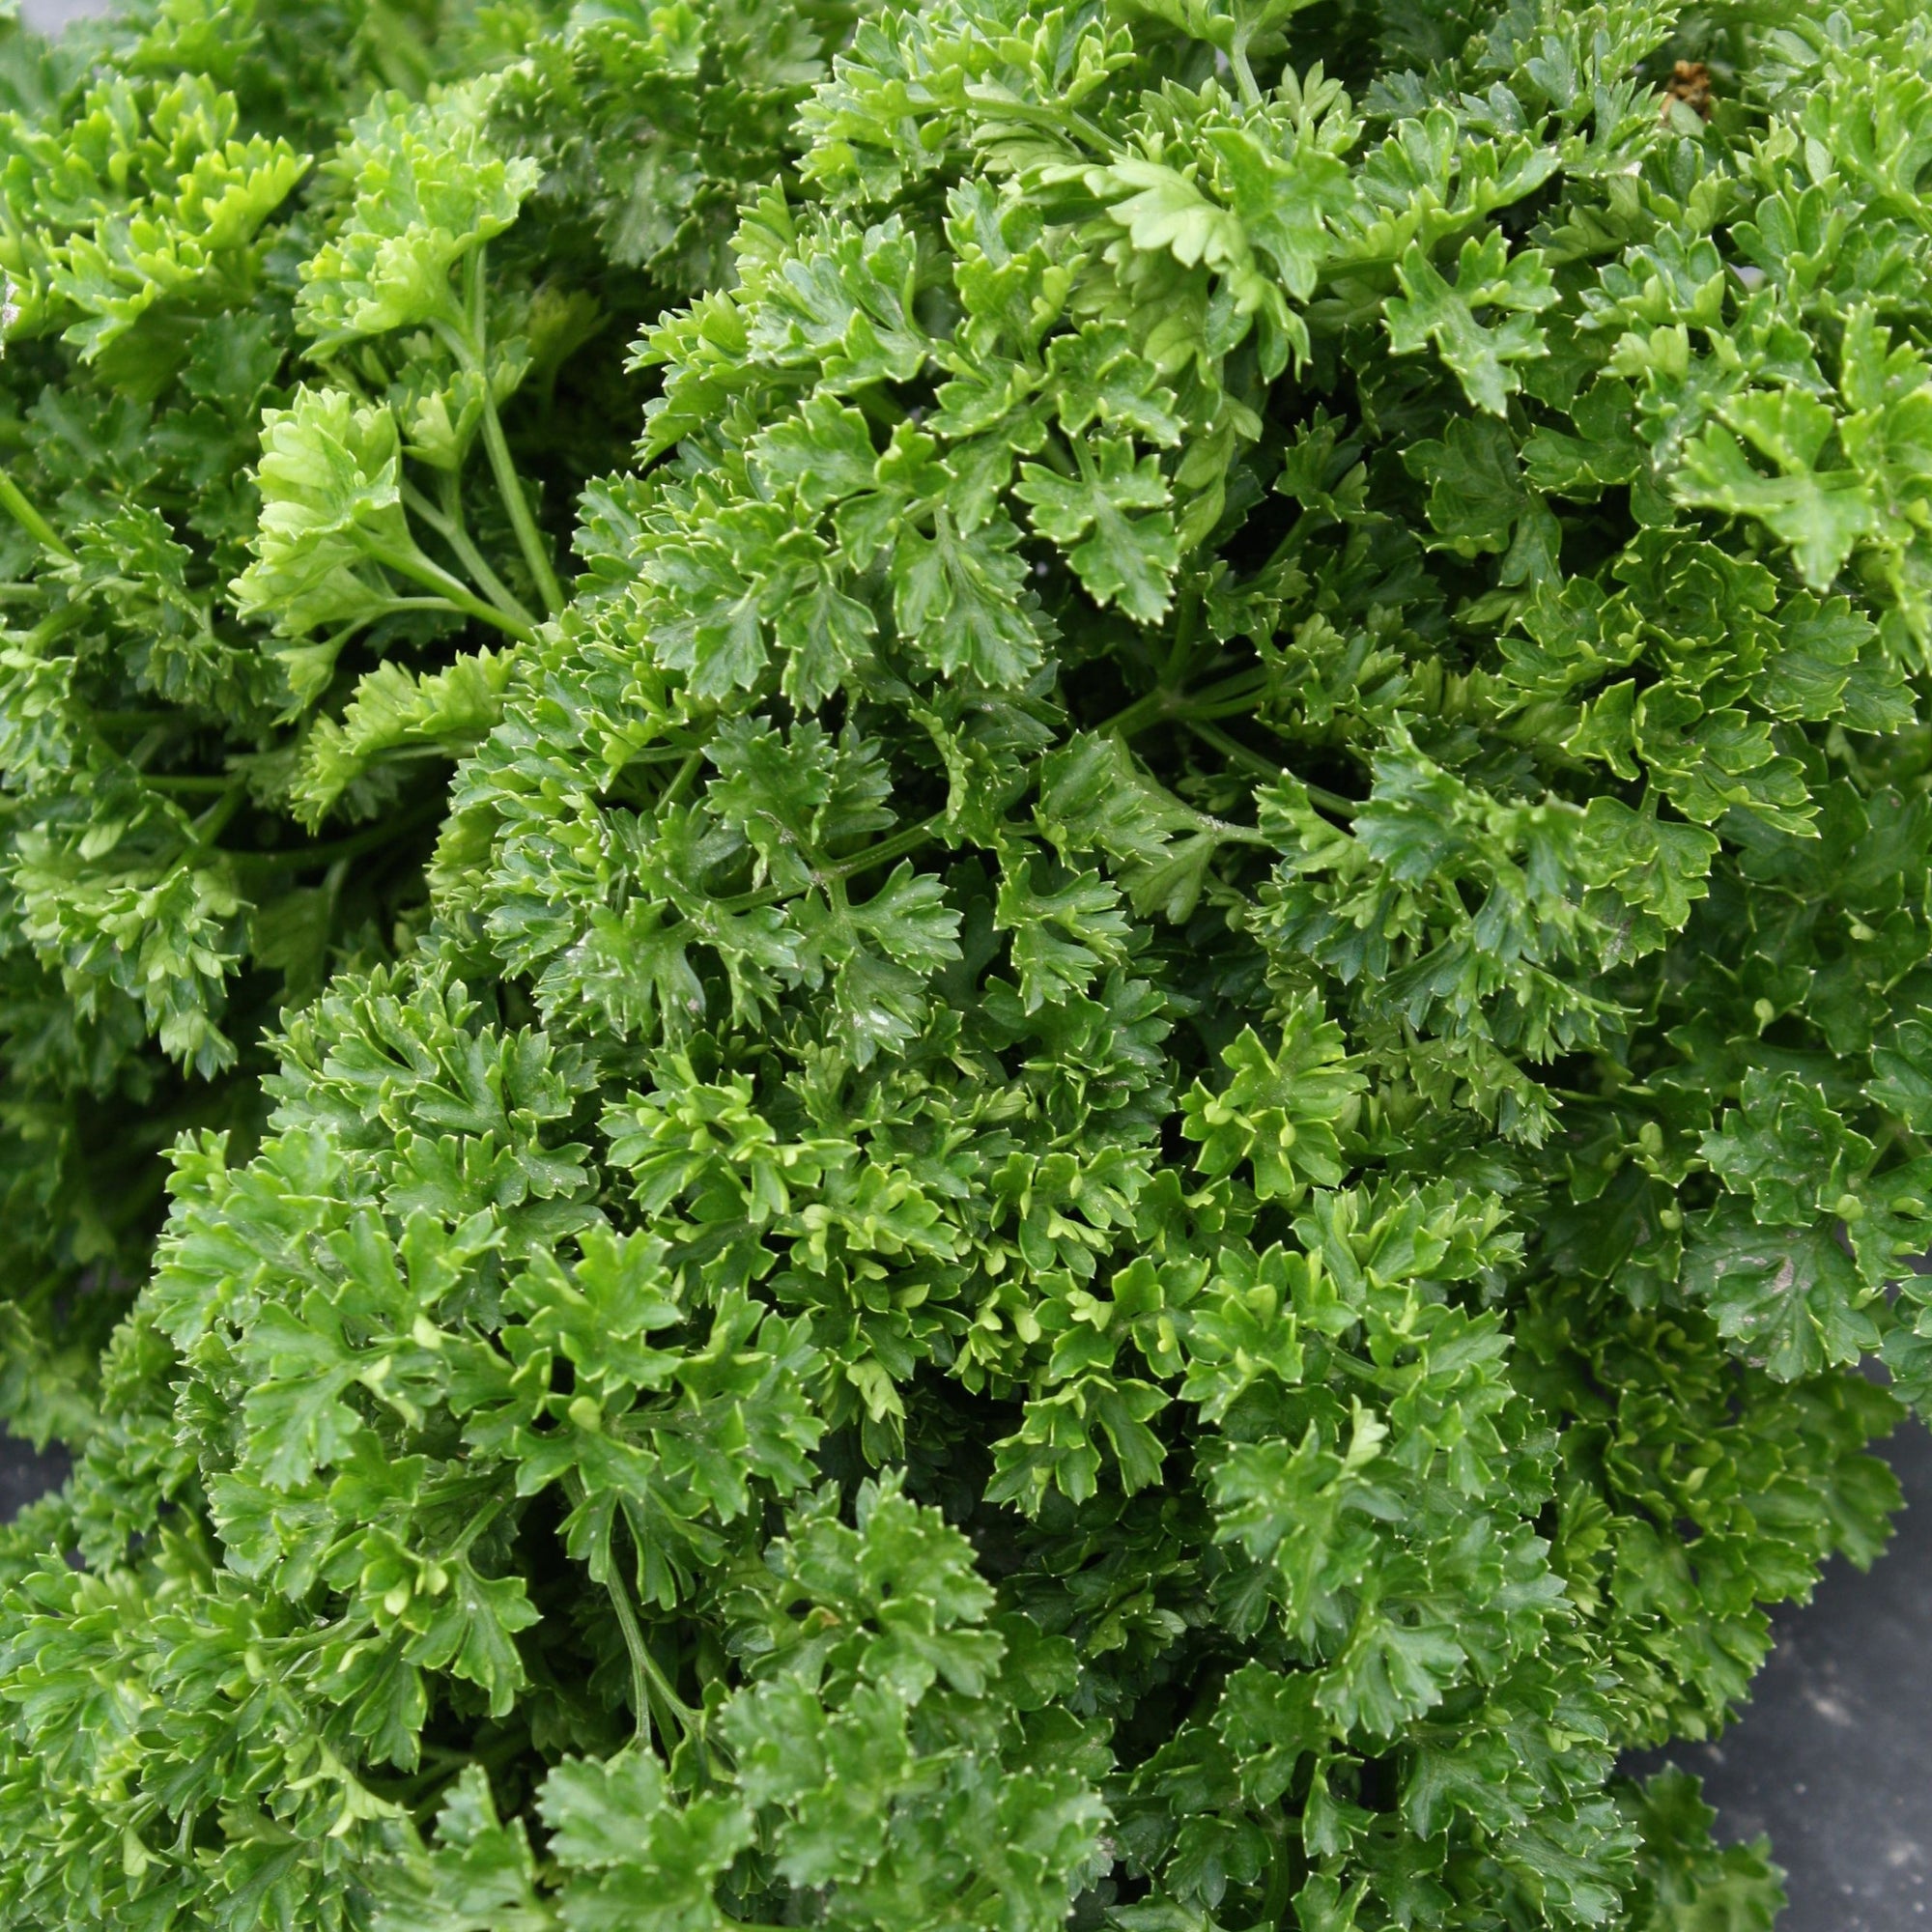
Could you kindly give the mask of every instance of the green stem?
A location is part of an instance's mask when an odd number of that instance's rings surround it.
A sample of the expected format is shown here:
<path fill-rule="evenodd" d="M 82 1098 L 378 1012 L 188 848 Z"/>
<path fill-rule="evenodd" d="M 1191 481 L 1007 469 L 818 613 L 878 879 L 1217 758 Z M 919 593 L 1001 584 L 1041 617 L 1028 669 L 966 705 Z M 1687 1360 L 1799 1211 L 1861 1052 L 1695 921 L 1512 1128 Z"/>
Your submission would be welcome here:
<path fill-rule="evenodd" d="M 1584 1105 L 1599 1106 L 1613 1104 L 1621 1094 L 1600 1091 L 1595 1093 L 1562 1087 L 1539 1081 L 1538 1085 L 1543 1093 L 1548 1096 Z"/>
<path fill-rule="evenodd" d="M 394 842 L 399 837 L 443 815 L 447 802 L 440 798 L 399 819 L 387 820 L 362 834 L 323 844 L 304 846 L 291 850 L 255 853 L 225 852 L 232 864 L 276 872 L 304 870 L 356 857 Z"/>
<path fill-rule="evenodd" d="M 688 753 L 659 800 L 660 809 L 667 809 L 678 803 L 696 781 L 704 759 L 702 749 L 695 749 Z"/>
<path fill-rule="evenodd" d="M 928 841 L 944 821 L 944 812 L 935 814 L 829 867 L 827 875 L 841 882 L 879 866 L 907 855 Z"/>
<path fill-rule="evenodd" d="M 1264 578 L 1270 570 L 1293 554 L 1311 535 L 1324 524 L 1333 524 L 1334 520 L 1324 512 L 1319 516 L 1312 510 L 1298 510 L 1285 536 L 1267 554 L 1267 560 L 1256 574 Z"/>
<path fill-rule="evenodd" d="M 1244 769 L 1270 780 L 1281 777 L 1283 768 L 1236 740 L 1229 734 L 1204 721 L 1190 719 L 1183 722 L 1190 732 Z"/>
<path fill-rule="evenodd" d="M 503 583 L 469 536 L 462 507 L 459 479 L 453 474 L 444 474 L 442 528 L 448 542 L 485 595 L 506 612 L 534 631 L 538 621 L 524 604 Z"/>
<path fill-rule="evenodd" d="M 1295 1886 L 1296 1876 L 1294 1847 L 1278 1814 L 1264 1830 L 1273 1842 L 1266 1889 L 1264 1895 L 1260 1923 L 1268 1927 L 1279 1926 L 1285 1918 Z"/>
<path fill-rule="evenodd" d="M 461 1558 L 489 1525 L 500 1515 L 504 1506 L 504 1498 L 495 1495 L 470 1517 L 446 1554 L 453 1559 Z"/>
<path fill-rule="evenodd" d="M 1254 672 L 1227 680 L 1203 692 L 1185 707 L 1187 716 L 1204 719 L 1252 714 L 1255 699 L 1265 689 L 1269 673 L 1259 669 Z"/>
<path fill-rule="evenodd" d="M 646 1681 L 660 1707 L 670 1716 L 682 1736 L 690 1736 L 702 1728 L 701 1714 L 695 1710 L 680 1697 L 657 1662 L 639 1630 L 638 1634 L 639 1650 Z M 619 1596 L 628 1610 L 628 1592 L 620 1589 Z M 632 1628 L 638 1630 L 634 1620 Z"/>
<path fill-rule="evenodd" d="M 484 381 L 483 439 L 491 466 L 519 544 L 550 615 L 559 615 L 566 603 L 544 540 L 531 512 L 490 392 L 486 374 Z"/>
<path fill-rule="evenodd" d="M 409 611 L 431 611 L 457 615 L 467 614 L 461 608 L 442 595 L 428 596 L 390 596 L 367 615 L 358 617 L 327 639 L 329 650 L 338 650 L 353 637 L 382 616 Z"/>
<path fill-rule="evenodd" d="M 1200 596 L 1197 584 L 1190 579 L 1183 584 L 1176 615 L 1174 645 L 1160 674 L 1160 685 L 1171 688 L 1180 688 L 1192 659 L 1198 626 Z"/>
<path fill-rule="evenodd" d="M 1273 850 L 1273 841 L 1256 828 L 1222 819 L 1193 807 L 1144 770 L 1141 779 L 1193 823 L 1199 832 L 1210 835 L 1219 841 L 1252 845 Z"/>
<path fill-rule="evenodd" d="M 695 771 L 702 762 L 704 753 L 700 748 L 696 750 L 683 743 L 668 739 L 656 745 L 629 753 L 624 762 L 624 768 L 659 766 L 675 762 L 680 767 L 671 783 L 688 782 L 684 775 L 684 766 L 691 765 Z"/>
<path fill-rule="evenodd" d="M 1193 717 L 1233 714 L 1264 687 L 1269 674 L 1265 668 L 1258 667 L 1233 676 L 1193 695 L 1162 685 L 1137 698 L 1094 728 L 1095 735 L 1115 734 L 1126 739 L 1162 722 L 1179 722 Z"/>
<path fill-rule="evenodd" d="M 145 782 L 152 787 L 162 791 L 193 794 L 225 793 L 231 781 L 228 778 L 213 776 L 182 776 L 161 775 L 146 777 Z M 129 762 L 138 762 L 130 753 Z"/>
<path fill-rule="evenodd" d="M 1244 107 L 1252 110 L 1262 104 L 1262 95 L 1251 70 L 1247 56 L 1247 37 L 1244 33 L 1236 39 L 1230 48 L 1230 58 L 1236 76 Z"/>
<path fill-rule="evenodd" d="M 904 856 L 927 842 L 943 822 L 945 813 L 937 813 L 844 860 L 814 869 L 810 882 L 827 889 L 841 888 L 845 881 L 863 872 Z M 720 902 L 724 910 L 736 913 L 778 902 L 796 895 L 778 887 L 768 887 Z"/>
<path fill-rule="evenodd" d="M 1091 120 L 1074 110 L 1021 100 L 1003 90 L 983 85 L 969 85 L 965 91 L 969 99 L 984 104 L 993 118 L 1008 118 L 1071 132 L 1111 160 L 1121 153 L 1117 144 Z"/>
<path fill-rule="evenodd" d="M 217 839 L 245 801 L 247 786 L 245 777 L 238 776 L 229 781 L 222 795 L 190 826 L 191 843 L 178 865 L 184 866 L 213 851 Z"/>
<path fill-rule="evenodd" d="M 483 438 L 490 466 L 520 548 L 551 617 L 559 614 L 566 605 L 547 546 L 536 524 L 497 412 L 487 363 L 484 247 L 479 242 L 466 268 L 467 314 L 460 322 L 442 321 L 437 327 L 459 362 L 479 377 L 483 406 Z"/>
<path fill-rule="evenodd" d="M 43 619 L 26 633 L 7 633 L 7 640 L 19 648 L 36 655 L 80 624 L 83 613 L 81 608 L 68 603 Z M 180 715 L 169 711 L 156 711 L 151 713 L 128 715 L 139 716 L 147 723 L 164 722 Z"/>
<path fill-rule="evenodd" d="M 620 1627 L 630 1661 L 634 1708 L 634 1734 L 639 1742 L 648 1747 L 653 1744 L 653 1700 L 651 1677 L 653 1663 L 629 1599 L 629 1593 L 615 1573 L 613 1556 L 611 1577 L 607 1588 Z"/>
<path fill-rule="evenodd" d="M 460 1751 L 429 1745 L 422 1746 L 422 1757 L 430 1762 L 413 1775 L 405 1778 L 382 1780 L 379 1796 L 383 1787 L 401 1795 L 395 1800 L 418 1818 L 419 1825 L 428 1822 L 420 1815 L 427 1811 L 432 1801 L 472 1763 L 488 1770 L 523 1754 L 529 1748 L 528 1738 L 512 1735 L 471 1751 Z"/>
<path fill-rule="evenodd" d="M 409 551 L 381 548 L 372 553 L 378 562 L 436 592 L 459 611 L 489 624 L 526 643 L 534 641 L 534 630 L 476 596 L 457 579 L 412 546 Z"/>
<path fill-rule="evenodd" d="M 661 1703 L 683 1737 L 690 1735 L 699 1716 L 679 1698 L 649 1652 L 623 1579 L 615 1565 L 613 1549 L 611 1575 L 606 1586 L 626 1644 L 632 1673 L 636 1737 L 648 1747 L 652 1743 L 652 1716 Z M 586 1495 L 581 1473 L 573 1468 L 564 1477 L 564 1486 L 575 1506 L 582 1507 Z"/>
<path fill-rule="evenodd" d="M 46 520 L 25 496 L 4 469 L 0 469 L 0 504 L 25 531 L 60 561 L 71 565 L 77 562 L 75 554 L 69 549 Z"/>
<path fill-rule="evenodd" d="M 465 263 L 465 297 L 466 324 L 469 339 L 474 345 L 477 369 L 481 372 L 487 340 L 487 281 L 486 276 L 487 242 L 479 241 Z"/>
<path fill-rule="evenodd" d="M 1186 720 L 1210 721 L 1222 718 L 1239 716 L 1251 716 L 1253 712 L 1253 698 L 1259 692 L 1252 690 L 1239 696 L 1230 697 L 1218 703 L 1203 703 L 1196 708 L 1190 708 L 1183 714 Z"/>
<path fill-rule="evenodd" d="M 1286 767 L 1242 745 L 1229 734 L 1204 720 L 1188 718 L 1182 720 L 1186 728 L 1237 764 L 1270 780 L 1287 777 L 1301 784 L 1311 802 L 1335 814 L 1350 819 L 1360 808 L 1359 803 L 1299 779 Z"/>

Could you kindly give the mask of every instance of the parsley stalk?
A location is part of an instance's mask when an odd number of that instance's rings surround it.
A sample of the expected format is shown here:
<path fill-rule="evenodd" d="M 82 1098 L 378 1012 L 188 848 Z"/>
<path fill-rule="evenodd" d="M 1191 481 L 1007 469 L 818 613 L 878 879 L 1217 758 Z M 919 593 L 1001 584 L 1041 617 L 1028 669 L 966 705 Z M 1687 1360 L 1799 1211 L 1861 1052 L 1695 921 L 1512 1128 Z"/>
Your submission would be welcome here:
<path fill-rule="evenodd" d="M 682 1739 L 702 1733 L 702 1716 L 680 1698 L 653 1657 L 640 1627 L 613 1549 L 605 1587 L 621 1632 L 631 1667 L 636 1736 L 640 1745 L 650 1747 L 654 1716 L 661 1728 L 667 1717 Z M 575 1507 L 582 1507 L 586 1495 L 581 1474 L 573 1468 L 565 1475 L 564 1486 Z"/>
<path fill-rule="evenodd" d="M 460 364 L 478 378 L 481 391 L 482 435 L 491 470 L 522 554 L 550 615 L 557 615 L 566 605 L 547 543 L 536 524 L 498 416 L 487 358 L 487 310 L 484 243 L 478 242 L 467 260 L 464 308 L 437 318 L 437 327 Z"/>
<path fill-rule="evenodd" d="M 4 467 L 0 465 L 0 504 L 21 528 L 58 561 L 71 566 L 78 562 L 75 554 L 23 493 Z"/>

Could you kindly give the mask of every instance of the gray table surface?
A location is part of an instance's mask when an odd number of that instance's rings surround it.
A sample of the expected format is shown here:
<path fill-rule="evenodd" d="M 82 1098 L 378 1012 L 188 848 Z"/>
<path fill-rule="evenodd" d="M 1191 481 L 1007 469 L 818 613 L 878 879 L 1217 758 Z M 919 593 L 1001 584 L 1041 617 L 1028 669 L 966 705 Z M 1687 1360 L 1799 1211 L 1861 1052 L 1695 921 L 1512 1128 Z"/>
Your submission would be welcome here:
<path fill-rule="evenodd" d="M 1662 1754 L 1702 1776 L 1723 1837 L 1744 1839 L 1767 1832 L 1786 1874 L 1790 1904 L 1779 1932 L 1916 1932 L 1926 1925 L 1932 1890 L 1932 1435 L 1915 1421 L 1897 1433 L 1887 1453 L 1903 1485 L 1907 1506 L 1887 1553 L 1863 1576 L 1841 1560 L 1830 1565 L 1810 1605 L 1782 1607 L 1774 1617 L 1776 1643 L 1742 1718 L 1715 1744 L 1678 1746 Z"/>

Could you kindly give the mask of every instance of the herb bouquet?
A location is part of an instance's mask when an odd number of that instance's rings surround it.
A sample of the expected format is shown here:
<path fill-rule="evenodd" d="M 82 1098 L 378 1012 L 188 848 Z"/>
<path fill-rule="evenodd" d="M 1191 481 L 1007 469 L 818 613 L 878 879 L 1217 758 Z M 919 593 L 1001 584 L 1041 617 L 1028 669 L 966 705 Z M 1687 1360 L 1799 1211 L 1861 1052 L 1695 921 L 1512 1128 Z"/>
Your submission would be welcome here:
<path fill-rule="evenodd" d="M 1880 1549 L 1896 1487 L 1867 1445 L 1932 1390 L 1932 1315 L 1905 1260 L 1932 1244 L 1932 739 L 1916 715 L 1932 670 L 1932 35 L 1913 6 L 1438 0 L 937 0 L 859 13 L 608 0 L 440 18 L 169 0 L 132 24 L 14 68 L 3 245 L 13 281 L 0 912 L 14 1245 L 14 1412 L 85 1438 L 76 1476 L 0 1542 L 0 1928 L 349 1927 L 393 1932 L 1022 1932 L 1765 1927 L 1781 1896 L 1764 1846 L 1717 1849 L 1690 1779 L 1615 1777 L 1618 1751 L 1720 1727 L 1768 1646 L 1765 1607 Z M 166 1227 L 95 1378 L 83 1289 L 143 1268 L 150 1219 L 101 1231 L 83 1206 L 178 1123 Z"/>

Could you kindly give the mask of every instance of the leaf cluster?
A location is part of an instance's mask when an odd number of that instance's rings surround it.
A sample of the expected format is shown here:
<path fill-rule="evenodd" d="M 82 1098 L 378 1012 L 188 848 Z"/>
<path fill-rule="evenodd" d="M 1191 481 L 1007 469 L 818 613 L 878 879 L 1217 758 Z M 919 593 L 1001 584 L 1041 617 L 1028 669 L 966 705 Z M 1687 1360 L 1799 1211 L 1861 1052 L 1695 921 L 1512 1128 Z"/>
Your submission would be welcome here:
<path fill-rule="evenodd" d="M 423 910 L 282 1015 L 258 1136 L 218 1120 L 178 1141 L 156 1267 L 105 1350 L 99 1409 L 74 1480 L 0 1542 L 0 1926 L 929 1932 L 1769 1927 L 1782 1895 L 1764 1845 L 1718 1848 L 1690 1779 L 1619 1777 L 1619 1752 L 1721 1729 L 1769 1647 L 1768 1607 L 1881 1550 L 1897 1488 L 1869 1446 L 1932 1391 L 1932 1310 L 1908 1261 L 1932 1244 L 1932 739 L 1916 716 L 1932 666 L 1921 515 L 1932 32 L 1890 0 L 1690 15 L 1646 1 L 931 1 L 847 19 L 759 11 L 579 10 L 533 52 L 515 8 L 474 23 L 471 72 L 363 97 L 257 273 L 301 352 L 249 400 L 261 455 L 218 593 L 269 734 L 238 768 L 275 825 L 434 823 Z M 626 452 L 561 402 L 591 314 L 638 275 L 681 298 L 628 318 Z M 22 771 L 61 773 L 69 684 L 15 674 Z M 22 577 L 77 606 L 91 553 L 75 521 Z M 560 264 L 609 263 L 583 300 L 541 277 L 540 206 Z M 1662 84 L 1688 58 L 1713 74 L 1709 120 Z M 158 340 L 145 311 L 79 371 Z"/>
<path fill-rule="evenodd" d="M 199 1 L 139 9 L 45 45 L 10 23 L 0 45 L 0 266 L 8 286 L 0 389 L 0 1406 L 27 1434 L 87 1435 L 95 1354 L 147 1268 L 163 1204 L 158 1154 L 185 1126 L 260 1133 L 264 1031 L 343 966 L 388 958 L 426 915 L 422 879 L 452 760 L 497 721 L 508 667 L 499 650 L 554 606 L 572 498 L 586 477 L 621 461 L 637 413 L 618 366 L 627 334 L 716 276 L 714 254 L 679 227 L 646 250 L 611 226 L 613 167 L 565 169 L 557 153 L 592 108 L 634 170 L 684 154 L 682 130 L 647 120 L 683 74 L 732 56 L 744 23 L 692 9 L 672 27 L 642 12 L 503 16 Z M 695 210 L 727 206 L 787 150 L 786 119 L 839 22 L 784 14 L 785 63 L 712 75 L 707 97 L 741 136 L 709 149 L 685 186 Z M 556 239 L 514 232 L 534 195 Z"/>

